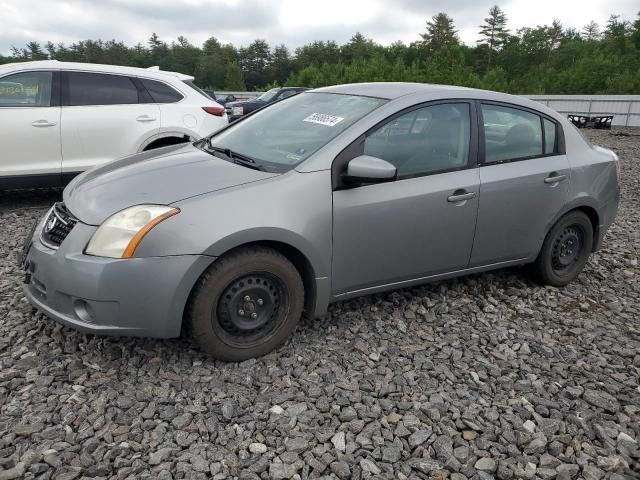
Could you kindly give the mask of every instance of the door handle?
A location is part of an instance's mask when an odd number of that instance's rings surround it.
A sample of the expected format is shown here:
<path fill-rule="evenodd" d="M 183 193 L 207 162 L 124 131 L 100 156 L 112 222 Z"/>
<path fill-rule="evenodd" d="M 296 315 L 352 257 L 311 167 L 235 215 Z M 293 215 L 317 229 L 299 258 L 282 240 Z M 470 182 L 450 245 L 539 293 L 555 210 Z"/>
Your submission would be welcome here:
<path fill-rule="evenodd" d="M 545 184 L 555 184 L 565 180 L 568 177 L 565 175 L 559 175 L 554 172 L 555 173 L 549 174 L 551 175 L 544 179 Z"/>
<path fill-rule="evenodd" d="M 473 198 L 476 196 L 476 192 L 467 192 L 463 190 L 456 190 L 453 194 L 447 197 L 447 201 L 451 203 L 455 203 L 464 202 Z"/>
<path fill-rule="evenodd" d="M 148 115 L 141 115 L 136 118 L 136 120 L 139 122 L 149 122 L 154 121 L 157 119 L 154 117 L 152 117 Z"/>
<path fill-rule="evenodd" d="M 54 122 L 50 122 L 46 120 L 37 120 L 32 123 L 32 126 L 41 128 L 44 127 L 49 127 L 54 126 L 57 124 Z"/>

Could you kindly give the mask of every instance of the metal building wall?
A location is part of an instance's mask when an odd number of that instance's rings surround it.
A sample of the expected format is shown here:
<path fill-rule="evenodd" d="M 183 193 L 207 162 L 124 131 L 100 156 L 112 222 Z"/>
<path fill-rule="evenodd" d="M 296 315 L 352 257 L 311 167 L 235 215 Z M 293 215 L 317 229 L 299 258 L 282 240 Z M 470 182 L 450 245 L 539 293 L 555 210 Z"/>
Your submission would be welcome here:
<path fill-rule="evenodd" d="M 585 115 L 614 114 L 613 125 L 622 126 L 640 126 L 640 95 L 524 95 L 525 97 L 539 102 L 561 113 L 566 114 L 572 113 Z"/>

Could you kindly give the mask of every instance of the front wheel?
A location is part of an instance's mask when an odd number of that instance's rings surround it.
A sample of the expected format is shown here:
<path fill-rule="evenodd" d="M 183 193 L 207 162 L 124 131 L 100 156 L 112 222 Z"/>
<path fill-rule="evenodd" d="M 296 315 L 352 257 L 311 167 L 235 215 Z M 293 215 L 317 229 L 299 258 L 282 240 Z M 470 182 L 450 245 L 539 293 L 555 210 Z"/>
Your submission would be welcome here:
<path fill-rule="evenodd" d="M 302 314 L 304 303 L 304 287 L 299 272 L 289 260 L 277 251 L 267 248 L 258 247 L 238 250 L 220 258 L 201 276 L 190 298 L 186 319 L 194 339 L 205 352 L 218 359 L 230 361 L 240 361 L 266 354 L 284 342 L 294 329 Z"/>
<path fill-rule="evenodd" d="M 557 286 L 564 286 L 571 282 L 579 275 L 587 261 L 593 247 L 593 227 L 588 216 L 579 210 L 567 214 L 558 221 L 550 231 L 545 239 L 542 249 L 533 266 L 535 273 L 542 283 Z"/>

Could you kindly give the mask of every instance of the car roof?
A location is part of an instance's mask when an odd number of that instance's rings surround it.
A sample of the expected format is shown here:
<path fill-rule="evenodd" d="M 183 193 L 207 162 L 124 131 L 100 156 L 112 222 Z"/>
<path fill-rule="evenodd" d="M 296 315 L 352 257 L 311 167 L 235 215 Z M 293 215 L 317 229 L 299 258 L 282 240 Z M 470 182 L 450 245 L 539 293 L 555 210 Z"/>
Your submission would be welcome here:
<path fill-rule="evenodd" d="M 85 71 L 92 71 L 110 73 L 118 73 L 153 78 L 166 78 L 170 77 L 185 81 L 193 80 L 194 77 L 177 72 L 163 71 L 156 66 L 147 68 L 143 68 L 113 65 L 73 62 L 63 62 L 55 60 L 44 60 L 40 61 L 19 62 L 0 65 L 0 72 L 8 70 L 39 69 L 59 69 Z"/>
<path fill-rule="evenodd" d="M 443 97 L 456 93 L 455 97 L 460 97 L 460 94 L 479 99 L 504 97 L 513 100 L 513 98 L 521 99 L 521 97 L 515 97 L 511 95 L 495 92 L 458 86 L 422 83 L 400 82 L 371 82 L 369 83 L 359 83 L 347 84 L 325 87 L 312 90 L 314 92 L 336 93 L 343 94 L 375 97 L 392 100 L 406 95 L 422 93 L 439 95 L 440 93 Z"/>
<path fill-rule="evenodd" d="M 398 82 L 372 82 L 368 83 L 359 83 L 347 84 L 325 87 L 309 90 L 309 92 L 317 92 L 352 95 L 366 96 L 390 100 L 410 95 L 428 96 L 430 100 L 454 98 L 463 99 L 461 98 L 500 102 L 523 106 L 546 114 L 557 119 L 563 117 L 555 111 L 538 102 L 521 96 L 479 89 L 458 86 L 422 83 Z"/>

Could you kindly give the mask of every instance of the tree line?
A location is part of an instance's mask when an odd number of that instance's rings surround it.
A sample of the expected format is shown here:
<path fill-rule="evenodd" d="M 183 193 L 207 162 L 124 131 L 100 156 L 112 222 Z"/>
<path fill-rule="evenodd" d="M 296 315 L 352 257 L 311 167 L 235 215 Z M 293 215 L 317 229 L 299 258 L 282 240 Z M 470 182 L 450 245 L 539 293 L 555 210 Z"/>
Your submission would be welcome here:
<path fill-rule="evenodd" d="M 0 63 L 44 59 L 124 65 L 140 67 L 158 66 L 162 69 L 193 75 L 198 86 L 214 90 L 263 90 L 273 86 L 288 85 L 315 87 L 343 83 L 374 81 L 406 81 L 451 84 L 522 94 L 628 94 L 640 92 L 640 12 L 634 22 L 613 14 L 603 27 L 592 21 L 581 29 L 566 28 L 557 20 L 547 25 L 510 30 L 507 17 L 499 6 L 493 6 L 479 28 L 479 40 L 474 46 L 461 43 L 453 18 L 445 13 L 439 13 L 428 20 L 419 40 L 406 44 L 399 41 L 385 47 L 358 32 L 342 46 L 331 40 L 314 41 L 292 51 L 284 45 L 271 46 L 265 39 L 257 39 L 244 48 L 222 43 L 212 35 L 200 48 L 181 36 L 168 44 L 153 33 L 145 45 L 128 46 L 121 41 L 86 40 L 70 44 L 29 42 L 22 48 L 13 47 L 9 57 L 0 56 Z"/>

